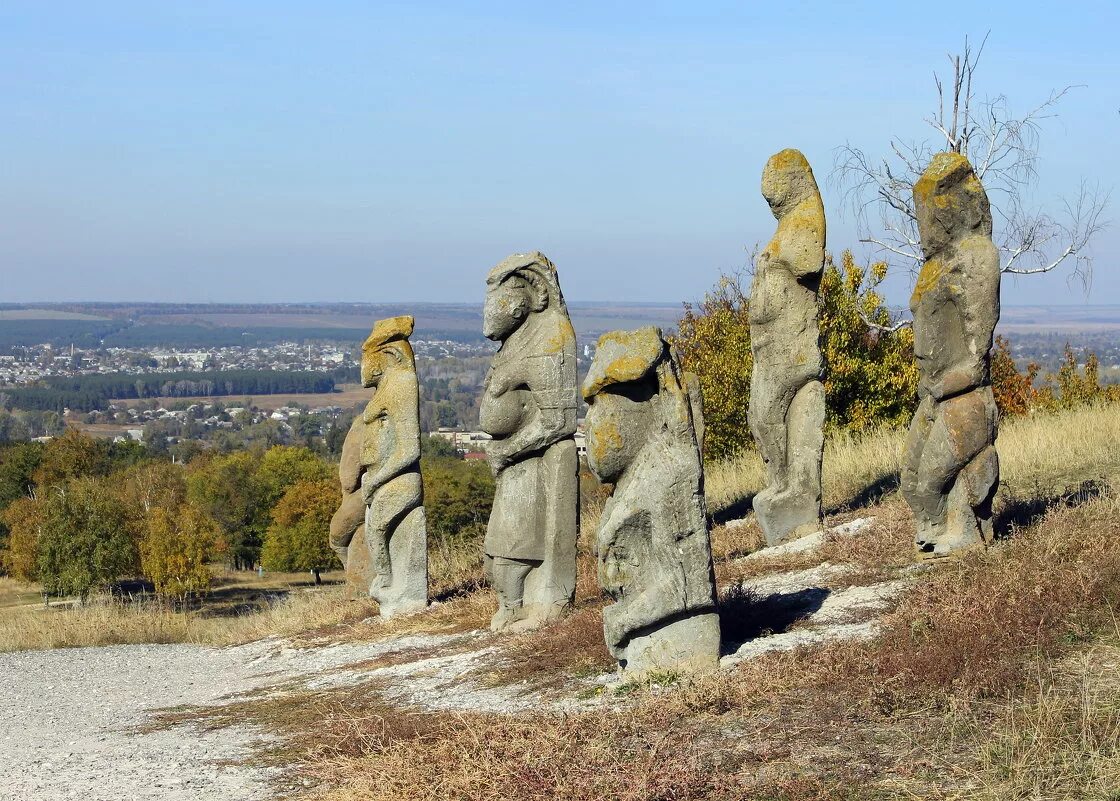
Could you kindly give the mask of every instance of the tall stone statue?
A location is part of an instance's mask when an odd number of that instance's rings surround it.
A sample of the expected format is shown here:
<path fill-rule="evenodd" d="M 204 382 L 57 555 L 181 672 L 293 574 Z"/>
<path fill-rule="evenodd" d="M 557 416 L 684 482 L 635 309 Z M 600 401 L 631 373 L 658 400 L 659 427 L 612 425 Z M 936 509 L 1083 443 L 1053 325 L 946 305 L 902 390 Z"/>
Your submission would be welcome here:
<path fill-rule="evenodd" d="M 763 173 L 762 192 L 778 222 L 777 231 L 757 260 L 749 304 L 751 340 L 754 361 L 749 412 L 750 428 L 766 466 L 768 485 L 753 499 L 753 508 L 770 545 L 821 529 L 823 516 L 821 481 L 825 403 L 818 324 L 818 291 L 823 269 L 826 226 L 822 200 L 809 163 L 798 150 L 786 149 L 769 158 Z"/>
<path fill-rule="evenodd" d="M 915 354 L 919 365 L 919 405 L 909 430 L 902 473 L 902 493 L 916 516 L 918 549 L 939 556 L 983 543 L 992 535 L 992 501 L 997 488 L 999 469 L 995 446 L 998 415 L 990 380 L 990 352 L 1000 309 L 999 295 L 1001 270 L 998 251 L 992 240 L 992 217 L 986 192 L 966 157 L 955 153 L 938 153 L 914 187 L 914 205 L 925 260 L 910 302 L 914 323 Z"/>
<path fill-rule="evenodd" d="M 500 603 L 491 624 L 493 630 L 529 628 L 562 615 L 574 602 L 579 514 L 579 462 L 574 438 L 577 422 L 576 340 L 553 264 L 540 252 L 512 255 L 488 273 L 483 335 L 501 343 L 487 375 L 480 411 L 481 428 L 494 438 L 487 445 L 488 461 L 496 479 L 495 497 L 484 543 L 485 564 Z"/>
<path fill-rule="evenodd" d="M 657 328 L 649 327 L 631 331 L 603 334 L 582 390 L 590 406 L 586 420 L 589 466 L 600 480 L 615 486 L 603 510 L 597 540 L 599 582 L 615 603 L 603 610 L 606 643 L 624 671 L 640 675 L 655 670 L 692 670 L 716 667 L 719 658 L 720 629 L 703 485 L 703 467 L 693 421 L 695 399 L 674 353 Z"/>
<path fill-rule="evenodd" d="M 363 386 L 375 389 L 371 400 L 352 426 L 345 441 L 339 470 L 344 499 L 331 524 L 331 546 L 339 553 L 350 579 L 363 584 L 370 596 L 379 602 L 382 616 L 423 610 L 428 603 L 426 523 L 420 467 L 419 397 L 414 355 L 408 339 L 415 324 L 411 315 L 379 320 L 363 346 L 361 370 Z"/>

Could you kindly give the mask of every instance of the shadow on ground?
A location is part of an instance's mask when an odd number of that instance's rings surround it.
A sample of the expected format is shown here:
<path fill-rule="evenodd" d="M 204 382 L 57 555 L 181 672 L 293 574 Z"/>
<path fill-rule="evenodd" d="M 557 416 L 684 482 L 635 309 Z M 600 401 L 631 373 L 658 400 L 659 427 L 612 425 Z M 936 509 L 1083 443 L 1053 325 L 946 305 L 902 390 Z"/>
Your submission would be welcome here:
<path fill-rule="evenodd" d="M 1075 490 L 1057 495 L 1019 499 L 1015 498 L 1010 499 L 996 512 L 994 522 L 995 535 L 998 540 L 1010 537 L 1016 529 L 1027 527 L 1036 523 L 1052 508 L 1061 506 L 1073 507 L 1097 498 L 1107 493 L 1109 488 L 1107 483 L 1096 480 L 1082 482 Z"/>
<path fill-rule="evenodd" d="M 744 518 L 753 508 L 752 504 L 756 494 L 752 493 L 741 498 L 733 502 L 728 506 L 710 513 L 712 525 L 723 525 L 730 521 Z"/>
<path fill-rule="evenodd" d="M 820 609 L 831 590 L 821 587 L 812 587 L 789 593 L 774 593 L 761 597 L 740 585 L 734 585 L 720 598 L 721 654 L 735 653 L 745 643 L 759 637 L 787 632 L 799 621 L 810 616 Z"/>
<path fill-rule="evenodd" d="M 895 473 L 881 477 L 861 490 L 852 498 L 842 503 L 833 505 L 825 510 L 826 514 L 830 515 L 876 505 L 880 503 L 884 497 L 898 490 L 900 486 L 900 475 Z"/>

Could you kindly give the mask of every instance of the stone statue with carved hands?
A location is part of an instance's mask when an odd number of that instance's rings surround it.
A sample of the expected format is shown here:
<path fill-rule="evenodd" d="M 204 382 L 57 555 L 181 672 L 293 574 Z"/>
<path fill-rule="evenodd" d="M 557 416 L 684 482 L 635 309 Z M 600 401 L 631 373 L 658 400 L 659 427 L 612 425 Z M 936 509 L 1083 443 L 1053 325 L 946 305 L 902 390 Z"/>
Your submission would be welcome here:
<path fill-rule="evenodd" d="M 485 565 L 500 602 L 490 628 L 496 631 L 528 629 L 566 613 L 574 600 L 576 547 L 579 522 L 579 464 L 574 438 L 577 421 L 576 339 L 553 265 L 542 253 L 515 254 L 497 265 L 488 275 L 483 327 L 484 336 L 501 343 L 487 375 L 480 411 L 481 428 L 493 438 L 487 444 L 487 458 L 496 482 L 495 498 L 484 543 Z"/>

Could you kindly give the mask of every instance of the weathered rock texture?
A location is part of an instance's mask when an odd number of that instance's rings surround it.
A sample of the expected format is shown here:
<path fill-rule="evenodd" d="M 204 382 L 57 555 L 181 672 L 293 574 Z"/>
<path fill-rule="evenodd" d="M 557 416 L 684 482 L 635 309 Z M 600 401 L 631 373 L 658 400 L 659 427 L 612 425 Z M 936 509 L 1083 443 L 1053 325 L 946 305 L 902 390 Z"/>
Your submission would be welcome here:
<path fill-rule="evenodd" d="M 919 402 L 907 439 L 902 476 L 902 492 L 916 516 L 918 549 L 940 555 L 981 544 L 992 535 L 992 502 L 998 483 L 998 459 L 994 445 L 998 415 L 990 380 L 990 352 L 999 315 L 1000 259 L 992 238 L 992 219 L 988 198 L 969 161 L 958 153 L 939 153 L 914 187 L 914 203 L 925 261 L 910 302 L 914 323 L 915 351 L 920 371 Z"/>
<path fill-rule="evenodd" d="M 597 540 L 599 581 L 615 603 L 603 610 L 606 643 L 624 671 L 639 674 L 657 670 L 688 670 L 712 668 L 719 663 L 720 631 L 703 486 L 703 468 L 693 422 L 694 398 L 672 350 L 658 329 L 650 327 L 630 332 L 613 332 L 602 336 L 582 391 L 590 406 L 586 421 L 589 466 L 601 481 L 615 485 L 603 510 Z"/>
<path fill-rule="evenodd" d="M 484 543 L 485 565 L 499 598 L 499 608 L 492 621 L 492 630 L 528 628 L 562 615 L 574 601 L 579 513 L 579 464 L 574 438 L 577 421 L 576 339 L 553 265 L 542 253 L 515 254 L 497 265 L 488 275 L 483 334 L 501 343 L 487 375 L 480 411 L 481 428 L 494 438 L 487 445 L 488 461 L 496 479 L 495 497 Z"/>
<path fill-rule="evenodd" d="M 770 545 L 820 530 L 823 524 L 821 482 L 825 406 L 818 324 L 818 291 L 823 269 L 826 226 L 823 204 L 811 168 L 799 150 L 786 149 L 769 158 L 763 174 L 762 192 L 779 224 L 776 233 L 757 260 L 749 307 L 753 359 L 749 416 L 751 430 L 766 465 L 768 484 L 753 500 L 753 508 Z"/>
<path fill-rule="evenodd" d="M 363 385 L 375 389 L 370 401 L 347 434 L 340 465 L 340 479 L 345 497 L 331 524 L 331 544 L 343 560 L 349 579 L 362 585 L 379 604 L 382 616 L 421 610 L 428 606 L 426 524 L 420 468 L 419 397 L 414 355 L 408 340 L 415 322 L 410 315 L 378 321 L 363 346 L 361 371 Z"/>

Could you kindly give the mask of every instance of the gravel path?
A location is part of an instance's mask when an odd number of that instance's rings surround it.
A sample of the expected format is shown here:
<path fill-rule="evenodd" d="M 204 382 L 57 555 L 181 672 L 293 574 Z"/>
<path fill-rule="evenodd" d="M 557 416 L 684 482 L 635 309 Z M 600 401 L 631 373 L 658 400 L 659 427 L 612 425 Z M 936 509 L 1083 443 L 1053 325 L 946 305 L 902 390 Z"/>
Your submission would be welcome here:
<path fill-rule="evenodd" d="M 284 641 L 270 640 L 224 649 L 185 645 L 138 645 L 0 654 L 0 799 L 16 801 L 141 801 L 149 798 L 164 801 L 247 801 L 269 798 L 269 770 L 226 763 L 249 755 L 260 734 L 245 726 L 205 732 L 188 725 L 138 734 L 137 729 L 152 719 L 152 711 L 176 706 L 214 704 L 229 696 L 300 678 L 312 679 L 316 686 L 347 683 L 354 677 L 344 667 L 403 648 L 437 643 L 440 638 L 404 638 L 390 642 L 348 644 L 312 649 L 291 649 Z"/>

